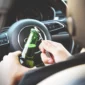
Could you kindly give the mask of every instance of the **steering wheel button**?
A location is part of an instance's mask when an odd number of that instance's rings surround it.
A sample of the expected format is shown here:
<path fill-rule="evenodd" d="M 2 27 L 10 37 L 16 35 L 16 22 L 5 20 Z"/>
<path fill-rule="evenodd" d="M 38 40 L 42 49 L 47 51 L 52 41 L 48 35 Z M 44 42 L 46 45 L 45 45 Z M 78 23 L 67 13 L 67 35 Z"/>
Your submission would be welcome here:
<path fill-rule="evenodd" d="M 0 34 L 0 46 L 4 45 L 9 43 L 6 33 L 2 34 Z"/>

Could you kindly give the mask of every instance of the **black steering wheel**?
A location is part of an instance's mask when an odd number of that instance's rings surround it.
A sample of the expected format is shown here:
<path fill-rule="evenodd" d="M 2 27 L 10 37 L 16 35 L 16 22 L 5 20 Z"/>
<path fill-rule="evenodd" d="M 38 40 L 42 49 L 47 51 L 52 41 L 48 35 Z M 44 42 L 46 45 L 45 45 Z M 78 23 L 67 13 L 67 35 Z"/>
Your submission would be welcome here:
<path fill-rule="evenodd" d="M 18 21 L 11 26 L 8 31 L 9 32 L 7 32 L 10 45 L 11 50 L 15 51 L 18 50 L 23 50 L 24 46 L 25 43 L 29 35 L 31 27 L 32 28 L 37 27 L 39 30 L 43 39 L 43 40 L 47 40 L 47 39 L 51 40 L 51 37 L 49 32 L 47 28 L 44 24 L 39 21 L 32 19 L 26 19 Z"/>
<path fill-rule="evenodd" d="M 26 19 L 18 21 L 11 26 L 7 32 L 8 37 L 10 46 L 10 51 L 22 50 L 20 51 L 22 51 L 24 47 L 25 44 L 30 32 L 31 28 L 33 28 L 37 27 L 37 28 L 40 32 L 40 37 L 44 40 L 51 40 L 51 36 L 47 28 L 44 24 L 39 21 L 32 19 Z M 41 65 L 39 66 L 43 65 L 43 64 L 40 57 L 36 57 L 39 56 L 40 56 L 40 52 L 38 48 L 39 45 L 41 41 L 42 40 L 38 41 L 36 49 L 34 53 L 35 54 L 34 57 L 35 55 L 34 62 L 35 60 L 35 65 L 37 66 Z"/>

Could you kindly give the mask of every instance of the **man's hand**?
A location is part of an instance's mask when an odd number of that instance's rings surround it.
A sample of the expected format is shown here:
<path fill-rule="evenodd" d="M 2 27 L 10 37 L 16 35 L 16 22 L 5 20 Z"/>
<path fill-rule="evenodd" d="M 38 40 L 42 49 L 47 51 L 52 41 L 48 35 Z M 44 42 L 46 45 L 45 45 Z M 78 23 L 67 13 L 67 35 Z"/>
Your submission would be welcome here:
<path fill-rule="evenodd" d="M 62 44 L 55 42 L 47 40 L 43 40 L 39 47 L 42 53 L 41 54 L 42 61 L 46 64 L 52 64 L 56 62 L 57 63 L 63 61 L 64 61 L 70 56 L 72 55 L 65 49 L 65 48 Z M 47 57 L 46 52 L 47 51 L 50 53 L 51 57 Z"/>
<path fill-rule="evenodd" d="M 21 78 L 24 74 L 26 72 L 31 69 L 25 67 L 20 64 L 18 57 L 21 53 L 20 51 L 15 51 L 17 52 L 10 53 L 7 55 L 3 57 L 3 59 L 0 64 L 0 85 L 16 85 L 16 84 Z"/>

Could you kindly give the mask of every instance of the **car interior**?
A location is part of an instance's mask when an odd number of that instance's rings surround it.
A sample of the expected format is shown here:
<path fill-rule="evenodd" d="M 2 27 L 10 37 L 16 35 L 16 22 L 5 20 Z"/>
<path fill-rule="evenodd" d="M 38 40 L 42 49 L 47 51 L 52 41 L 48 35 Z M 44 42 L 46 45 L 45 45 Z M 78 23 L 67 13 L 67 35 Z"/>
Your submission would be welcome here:
<path fill-rule="evenodd" d="M 21 33 L 20 34 L 21 37 L 19 39 L 21 40 L 16 39 L 16 36 L 18 39 L 18 34 L 16 34 L 16 33 L 21 31 L 21 27 L 22 28 L 26 27 L 24 26 L 16 28 L 13 30 L 14 29 L 10 27 L 14 24 L 14 23 L 24 19 L 32 19 L 37 20 L 44 24 L 46 27 L 48 31 L 51 38 L 47 38 L 48 39 L 50 40 L 51 39 L 56 42 L 59 42 L 63 44 L 67 49 L 70 53 L 75 53 L 74 50 L 74 49 L 78 49 L 78 53 L 80 49 L 77 45 L 75 48 L 75 44 L 74 42 L 71 38 L 68 32 L 67 33 L 66 12 L 66 4 L 64 4 L 64 2 L 60 0 L 55 0 L 57 1 L 53 0 L 52 1 L 50 0 L 35 0 L 37 1 L 31 0 L 24 0 L 26 1 L 22 0 L 21 1 L 17 0 L 13 0 L 15 1 L 10 3 L 11 0 L 8 2 L 7 2 L 9 6 L 8 9 L 6 9 L 3 7 L 1 9 L 4 13 L 4 11 L 8 11 L 3 14 L 1 14 L 1 22 L 3 23 L 0 28 L 1 28 L 0 35 L 0 53 L 1 51 L 0 58 L 1 61 L 2 57 L 2 56 L 7 54 L 12 51 L 19 50 L 23 51 L 22 50 L 26 41 L 25 41 L 29 34 L 30 30 L 31 27 L 28 28 L 30 29 L 23 29 Z M 2 1 L 2 4 L 5 2 L 3 1 Z M 34 24 L 32 21 L 32 26 Z M 12 32 L 14 33 L 10 32 L 8 31 L 14 31 Z M 47 37 L 48 34 L 45 34 L 46 36 Z M 44 38 L 43 32 L 42 35 Z M 21 23 L 25 23 L 24 21 Z M 31 23 L 29 24 L 30 26 L 31 24 Z M 16 32 L 14 32 L 15 29 Z M 28 32 L 26 31 L 29 30 Z M 4 6 L 3 4 L 2 7 L 3 6 Z"/>
<path fill-rule="evenodd" d="M 80 53 L 80 51 L 82 48 L 82 46 L 85 46 L 84 41 L 84 32 L 85 32 L 83 27 L 85 23 L 84 16 L 85 12 L 84 10 L 85 0 L 41 0 L 0 0 L 0 61 L 2 60 L 4 55 L 6 55 L 10 52 L 13 52 L 19 50 L 23 51 L 23 49 L 29 35 L 31 27 L 32 28 L 37 27 L 40 32 L 41 36 L 43 40 L 51 40 L 57 42 L 62 43 L 64 46 L 73 56 L 66 61 L 51 65 L 51 66 L 44 67 L 44 65 L 40 57 L 36 57 L 41 55 L 38 47 L 41 41 L 40 40 L 37 44 L 37 47 L 35 51 L 35 56 L 34 63 L 35 61 L 35 66 L 40 67 L 41 68 L 36 69 L 25 74 L 23 78 L 21 80 L 18 85 L 50 85 L 54 84 L 53 85 L 59 84 L 57 85 L 84 85 L 85 83 L 85 67 L 84 62 L 85 64 L 85 57 L 84 59 L 85 53 Z M 77 11 L 76 8 L 79 8 Z M 82 17 L 81 15 L 82 12 Z M 75 29 L 77 28 L 78 30 Z M 83 29 L 81 30 L 78 29 Z M 81 20 L 80 18 L 81 16 Z"/>

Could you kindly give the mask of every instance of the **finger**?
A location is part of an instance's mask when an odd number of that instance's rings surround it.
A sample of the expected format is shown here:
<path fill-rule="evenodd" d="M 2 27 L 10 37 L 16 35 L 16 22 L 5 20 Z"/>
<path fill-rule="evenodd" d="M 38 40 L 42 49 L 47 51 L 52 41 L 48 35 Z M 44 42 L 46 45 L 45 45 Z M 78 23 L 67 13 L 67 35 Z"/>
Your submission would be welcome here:
<path fill-rule="evenodd" d="M 45 41 L 51 44 L 56 47 L 65 47 L 60 43 L 49 40 L 47 40 Z"/>
<path fill-rule="evenodd" d="M 40 51 L 44 53 L 45 50 L 44 49 L 42 45 L 42 41 L 41 44 L 39 46 Z"/>
<path fill-rule="evenodd" d="M 21 51 L 15 51 L 17 52 L 12 52 L 8 54 L 8 57 L 10 57 L 10 59 L 17 59 L 18 61 L 18 57 L 21 53 Z"/>
<path fill-rule="evenodd" d="M 45 53 L 41 53 L 41 58 L 44 64 L 53 64 L 54 62 L 54 61 L 52 58 L 48 58 Z"/>
<path fill-rule="evenodd" d="M 5 56 L 3 59 L 9 62 L 14 62 L 18 64 L 20 64 L 19 59 L 19 57 L 18 56 L 22 53 L 19 51 L 15 51 L 17 52 L 12 52 Z"/>
<path fill-rule="evenodd" d="M 16 78 L 17 81 L 21 80 L 21 79 L 26 72 L 36 69 L 36 67 L 30 68 L 25 67 L 21 65 L 20 64 L 19 69 L 17 73 Z"/>
<path fill-rule="evenodd" d="M 12 56 L 10 55 L 15 56 L 19 56 L 21 53 L 21 51 L 17 51 L 15 52 L 10 53 L 7 55 Z"/>
<path fill-rule="evenodd" d="M 26 72 L 30 70 L 30 68 L 25 67 L 21 65 L 20 65 L 18 69 L 18 71 L 16 75 L 16 80 L 19 81 L 23 76 Z"/>
<path fill-rule="evenodd" d="M 18 51 L 14 52 L 15 55 L 18 56 L 21 54 L 21 51 Z"/>
<path fill-rule="evenodd" d="M 56 52 L 57 47 L 56 49 L 55 46 L 51 43 L 46 40 L 44 41 L 42 41 L 42 47 L 47 51 L 53 54 L 57 53 Z"/>
<path fill-rule="evenodd" d="M 25 67 L 21 65 L 20 64 L 19 70 L 17 76 L 17 80 L 19 81 L 23 76 L 26 72 L 36 69 L 36 67 L 30 68 Z"/>
<path fill-rule="evenodd" d="M 3 58 L 3 60 L 6 60 L 7 59 L 7 55 L 6 54 Z"/>

